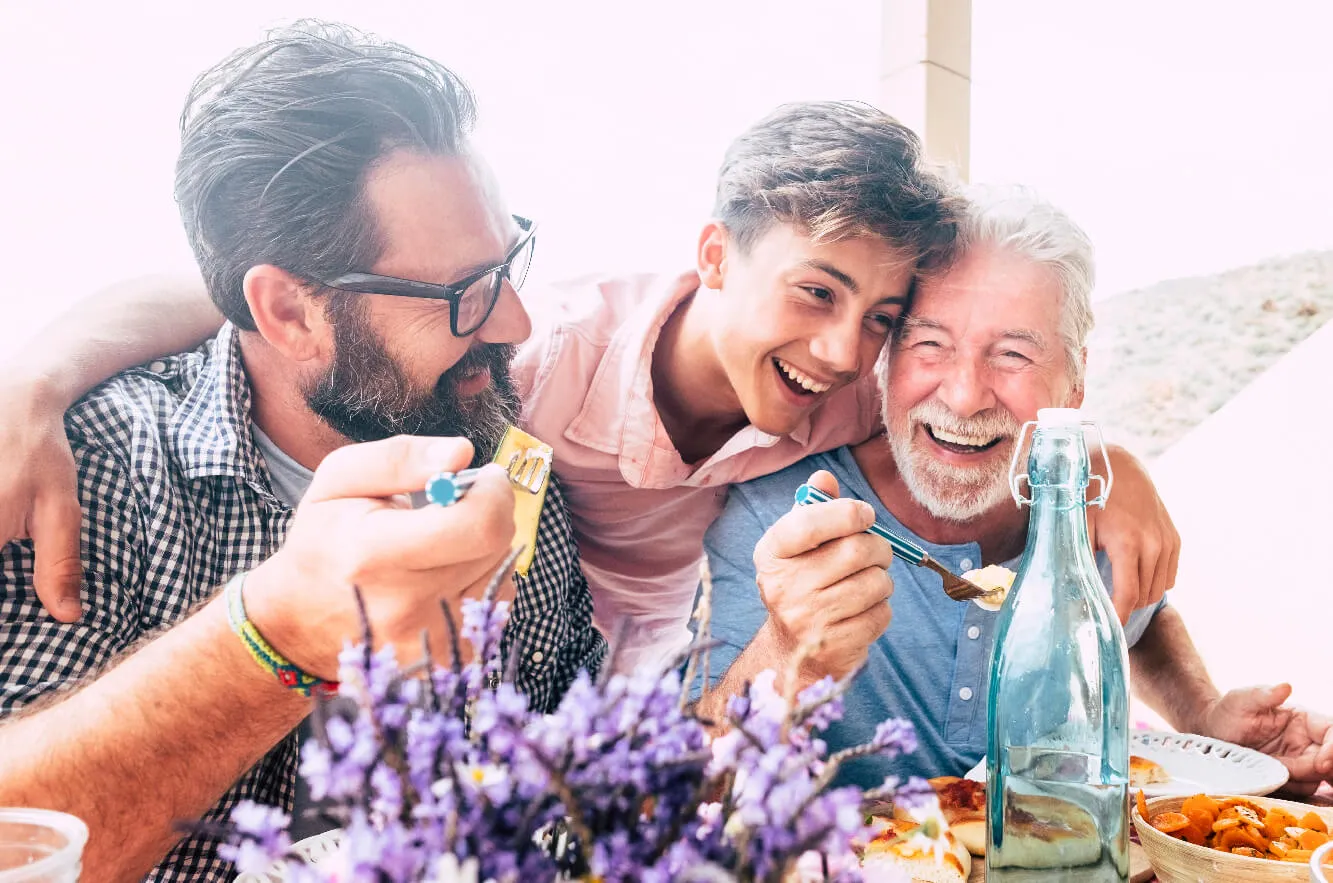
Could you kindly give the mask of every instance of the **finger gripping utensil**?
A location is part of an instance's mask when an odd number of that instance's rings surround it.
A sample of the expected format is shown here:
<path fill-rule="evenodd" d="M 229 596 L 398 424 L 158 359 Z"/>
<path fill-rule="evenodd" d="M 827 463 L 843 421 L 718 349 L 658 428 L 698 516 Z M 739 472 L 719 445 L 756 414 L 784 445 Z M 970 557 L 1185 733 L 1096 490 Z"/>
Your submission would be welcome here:
<path fill-rule="evenodd" d="M 891 532 L 877 520 L 865 531 L 888 541 L 896 554 L 910 564 L 936 572 L 942 578 L 944 591 L 952 600 L 967 601 L 993 594 L 995 590 L 987 590 L 957 575 L 936 561 L 923 549 L 912 542 Z M 797 505 L 805 506 L 833 500 L 830 496 L 809 484 L 803 484 L 796 490 L 795 501 Z"/>

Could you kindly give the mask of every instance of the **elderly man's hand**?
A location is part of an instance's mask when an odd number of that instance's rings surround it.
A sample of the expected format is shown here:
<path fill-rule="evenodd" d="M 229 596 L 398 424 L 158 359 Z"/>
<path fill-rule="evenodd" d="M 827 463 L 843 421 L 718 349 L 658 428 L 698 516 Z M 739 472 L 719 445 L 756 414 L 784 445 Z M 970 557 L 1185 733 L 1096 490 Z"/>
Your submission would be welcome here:
<path fill-rule="evenodd" d="M 247 613 L 261 634 L 284 656 L 311 673 L 332 680 L 336 675 L 338 654 L 345 640 L 358 638 L 361 631 L 352 586 L 360 588 L 377 645 L 395 644 L 401 661 L 419 657 L 422 629 L 428 629 L 436 656 L 447 659 L 451 644 L 440 603 L 446 603 L 457 618 L 462 597 L 478 597 L 509 553 L 514 537 L 513 492 L 501 467 L 485 466 L 464 499 L 449 507 L 430 505 L 414 510 L 405 494 L 421 489 L 435 472 L 465 468 L 472 456 L 472 445 L 463 439 L 400 437 L 339 448 L 324 459 L 300 505 L 282 549 L 248 575 L 244 590 Z"/>
<path fill-rule="evenodd" d="M 20 385 L 0 389 L 0 466 L 0 544 L 25 537 L 32 538 L 35 555 L 34 587 L 41 603 L 58 621 L 75 622 L 81 615 L 80 594 L 83 576 L 80 540 L 82 512 L 77 491 L 77 472 L 63 423 L 63 407 L 45 401 L 37 388 Z"/>
<path fill-rule="evenodd" d="M 1113 572 L 1113 602 L 1123 625 L 1134 610 L 1156 604 L 1175 583 L 1181 542 L 1180 537 L 1147 471 L 1131 454 L 1113 445 L 1108 450 L 1115 476 L 1114 489 L 1105 510 L 1090 509 L 1089 530 L 1093 548 L 1107 553 Z"/>
<path fill-rule="evenodd" d="M 1272 687 L 1256 687 L 1234 690 L 1224 695 L 1206 710 L 1199 726 L 1199 733 L 1255 749 L 1278 759 L 1288 768 L 1291 777 L 1286 788 L 1297 793 L 1312 794 L 1325 781 L 1333 781 L 1333 724 L 1328 717 L 1283 705 L 1293 690 L 1288 683 Z"/>
<path fill-rule="evenodd" d="M 864 532 L 874 521 L 873 508 L 861 500 L 838 500 L 794 509 L 775 523 L 758 542 L 754 555 L 757 584 L 770 616 L 765 628 L 785 654 L 807 650 L 802 675 L 814 678 L 830 675 L 839 679 L 863 663 L 869 647 L 886 629 L 892 616 L 888 602 L 893 586 L 886 570 L 892 562 L 892 548 L 882 539 Z M 822 471 L 812 475 L 810 482 L 833 497 L 839 492 L 833 475 Z"/>

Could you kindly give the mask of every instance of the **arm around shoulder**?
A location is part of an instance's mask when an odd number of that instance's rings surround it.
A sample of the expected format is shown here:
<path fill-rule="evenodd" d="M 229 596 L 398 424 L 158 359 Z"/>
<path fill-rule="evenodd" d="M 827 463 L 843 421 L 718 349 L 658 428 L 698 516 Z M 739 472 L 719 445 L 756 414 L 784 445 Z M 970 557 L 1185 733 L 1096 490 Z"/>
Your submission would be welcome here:
<path fill-rule="evenodd" d="M 74 465 L 64 427 L 64 412 L 85 393 L 118 372 L 159 355 L 189 349 L 217 330 L 221 321 L 197 277 L 141 279 L 113 286 L 77 304 L 6 360 L 0 379 L 0 455 L 11 468 L 0 471 L 0 542 L 31 536 L 37 553 L 36 588 L 44 607 L 60 621 L 71 622 L 79 618 L 79 543 L 80 521 Z"/>
<path fill-rule="evenodd" d="M 1104 510 L 1089 509 L 1089 531 L 1094 549 L 1105 552 L 1111 561 L 1114 579 L 1113 600 L 1122 624 L 1127 622 L 1131 612 L 1157 603 L 1175 583 L 1181 543 L 1180 537 L 1146 467 L 1126 450 L 1117 446 L 1107 446 L 1109 466 L 1114 475 L 1114 485 Z M 1099 455 L 1093 457 L 1093 470 L 1104 475 L 1107 468 Z"/>
<path fill-rule="evenodd" d="M 223 321 L 196 275 L 142 277 L 113 284 L 77 302 L 6 360 L 6 385 L 11 396 L 26 388 L 31 399 L 62 412 L 88 391 L 119 372 L 157 357 L 190 349 L 217 332 Z"/>

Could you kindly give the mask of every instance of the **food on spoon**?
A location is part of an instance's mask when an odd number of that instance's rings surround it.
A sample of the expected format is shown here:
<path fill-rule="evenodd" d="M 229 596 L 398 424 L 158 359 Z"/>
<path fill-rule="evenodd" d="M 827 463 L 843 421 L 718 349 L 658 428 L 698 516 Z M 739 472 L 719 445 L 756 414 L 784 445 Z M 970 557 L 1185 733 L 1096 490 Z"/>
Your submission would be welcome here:
<path fill-rule="evenodd" d="M 963 578 L 983 589 L 990 591 L 988 595 L 974 599 L 974 603 L 986 610 L 999 611 L 1016 577 L 1015 573 L 1000 565 L 991 564 L 979 569 L 975 569 L 962 574 Z"/>
<path fill-rule="evenodd" d="M 1142 789 L 1151 784 L 1170 782 L 1171 777 L 1161 765 L 1147 758 L 1131 754 L 1129 761 L 1129 771 L 1130 787 L 1134 789 Z"/>

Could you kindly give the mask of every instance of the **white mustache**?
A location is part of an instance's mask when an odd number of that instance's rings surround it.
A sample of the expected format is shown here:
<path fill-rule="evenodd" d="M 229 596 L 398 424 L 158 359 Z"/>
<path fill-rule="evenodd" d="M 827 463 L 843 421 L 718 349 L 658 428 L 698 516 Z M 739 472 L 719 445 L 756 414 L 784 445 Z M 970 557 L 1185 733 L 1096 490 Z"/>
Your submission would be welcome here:
<path fill-rule="evenodd" d="M 931 400 L 918 405 L 909 412 L 909 419 L 912 424 L 926 424 L 952 434 L 980 438 L 1015 437 L 1021 428 L 1017 420 L 1007 410 L 991 409 L 966 418 L 960 417 L 936 400 Z"/>

